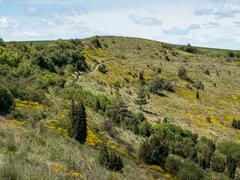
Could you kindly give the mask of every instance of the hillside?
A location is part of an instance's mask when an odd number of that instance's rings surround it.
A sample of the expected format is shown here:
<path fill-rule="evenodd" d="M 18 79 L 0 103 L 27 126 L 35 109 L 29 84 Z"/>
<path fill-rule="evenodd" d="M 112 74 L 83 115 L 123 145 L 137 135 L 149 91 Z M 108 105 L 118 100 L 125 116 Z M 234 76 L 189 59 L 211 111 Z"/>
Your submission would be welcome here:
<path fill-rule="evenodd" d="M 29 42 L 0 42 L 0 76 L 1 86 L 6 87 L 14 100 L 14 104 L 7 113 L 1 111 L 0 126 L 0 179 L 127 179 L 184 179 L 193 172 L 197 179 L 227 179 L 239 176 L 240 152 L 240 52 L 236 51 L 212 49 L 198 47 L 173 45 L 144 39 L 108 36 L 103 36 L 79 40 L 68 40 Z M 82 101 L 86 109 L 88 130 L 86 142 L 82 145 L 69 136 L 69 119 L 73 100 L 77 103 Z M 118 172 L 110 170 L 99 163 L 98 158 L 101 151 L 101 144 L 105 144 L 112 151 L 121 157 L 124 168 Z M 214 164 L 224 164 L 224 169 L 215 168 Z M 147 157 L 152 147 L 154 151 Z M 189 170 L 190 165 L 197 170 Z M 181 164 L 174 167 L 171 163 Z"/>

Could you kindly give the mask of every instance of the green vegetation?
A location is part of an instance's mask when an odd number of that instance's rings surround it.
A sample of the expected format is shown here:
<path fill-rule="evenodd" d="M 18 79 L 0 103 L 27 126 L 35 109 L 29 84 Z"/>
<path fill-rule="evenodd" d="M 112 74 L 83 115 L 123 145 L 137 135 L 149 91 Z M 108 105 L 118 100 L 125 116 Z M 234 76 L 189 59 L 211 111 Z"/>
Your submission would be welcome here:
<path fill-rule="evenodd" d="M 240 106 L 239 81 L 240 64 L 239 57 L 239 51 L 233 51 L 187 46 L 180 46 L 136 38 L 112 37 L 94 37 L 82 40 L 68 40 L 25 42 L 5 42 L 0 40 L 0 140 L 0 179 L 134 179 L 205 179 L 225 179 L 237 177 L 240 165 L 239 124 L 240 115 L 238 110 Z"/>

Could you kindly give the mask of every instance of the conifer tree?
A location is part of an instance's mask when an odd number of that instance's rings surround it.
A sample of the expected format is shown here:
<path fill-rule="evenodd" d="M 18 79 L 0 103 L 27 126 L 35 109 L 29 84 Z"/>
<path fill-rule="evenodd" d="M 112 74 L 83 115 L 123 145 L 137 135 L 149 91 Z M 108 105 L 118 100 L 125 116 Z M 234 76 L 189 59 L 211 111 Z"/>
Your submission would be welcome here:
<path fill-rule="evenodd" d="M 140 106 L 140 110 L 142 110 L 142 106 L 147 104 L 148 103 L 146 99 L 147 96 L 144 88 L 143 85 L 140 85 L 140 87 L 137 94 L 137 99 L 136 97 L 135 103 L 139 105 Z"/>
<path fill-rule="evenodd" d="M 70 137 L 75 139 L 81 143 L 82 144 L 86 141 L 87 135 L 87 126 L 86 113 L 84 104 L 81 102 L 77 105 L 74 104 L 74 100 L 72 100 L 72 109 L 70 115 L 70 122 L 69 133 Z"/>

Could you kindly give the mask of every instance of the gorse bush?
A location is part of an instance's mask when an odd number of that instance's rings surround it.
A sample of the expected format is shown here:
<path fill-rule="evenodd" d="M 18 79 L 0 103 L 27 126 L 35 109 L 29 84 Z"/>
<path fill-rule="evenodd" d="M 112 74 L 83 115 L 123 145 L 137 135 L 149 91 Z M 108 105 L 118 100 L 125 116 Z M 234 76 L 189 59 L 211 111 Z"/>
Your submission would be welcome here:
<path fill-rule="evenodd" d="M 101 165 L 112 171 L 120 171 L 124 166 L 121 158 L 112 150 L 108 149 L 107 145 L 106 144 L 102 144 L 100 147 L 98 158 L 98 160 L 100 164 Z"/>
<path fill-rule="evenodd" d="M 10 112 L 14 107 L 14 101 L 13 97 L 11 93 L 7 88 L 2 85 L 0 85 L 0 114 L 5 114 Z"/>

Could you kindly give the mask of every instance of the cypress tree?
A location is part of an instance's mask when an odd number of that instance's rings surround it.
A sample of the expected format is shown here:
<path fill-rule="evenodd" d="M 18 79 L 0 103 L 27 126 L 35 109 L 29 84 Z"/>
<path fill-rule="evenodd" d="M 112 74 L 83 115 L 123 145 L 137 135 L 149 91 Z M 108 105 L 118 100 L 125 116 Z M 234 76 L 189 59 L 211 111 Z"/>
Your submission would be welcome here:
<path fill-rule="evenodd" d="M 84 104 L 81 102 L 77 105 L 74 104 L 74 100 L 73 102 L 72 109 L 70 116 L 70 126 L 69 131 L 70 137 L 75 139 L 81 143 L 82 144 L 86 141 L 87 135 L 87 126 L 86 113 Z"/>

